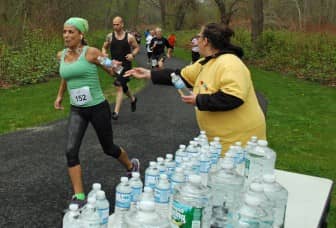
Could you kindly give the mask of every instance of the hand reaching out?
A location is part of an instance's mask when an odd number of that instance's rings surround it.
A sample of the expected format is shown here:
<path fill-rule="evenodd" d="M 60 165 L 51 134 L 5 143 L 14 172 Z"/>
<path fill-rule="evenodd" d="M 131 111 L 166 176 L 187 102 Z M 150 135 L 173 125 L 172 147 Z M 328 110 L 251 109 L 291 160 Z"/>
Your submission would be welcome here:
<path fill-rule="evenodd" d="M 151 75 L 151 73 L 149 69 L 142 68 L 140 67 L 136 67 L 138 68 L 134 68 L 125 72 L 124 77 L 128 77 L 132 76 L 139 79 L 150 79 Z"/>

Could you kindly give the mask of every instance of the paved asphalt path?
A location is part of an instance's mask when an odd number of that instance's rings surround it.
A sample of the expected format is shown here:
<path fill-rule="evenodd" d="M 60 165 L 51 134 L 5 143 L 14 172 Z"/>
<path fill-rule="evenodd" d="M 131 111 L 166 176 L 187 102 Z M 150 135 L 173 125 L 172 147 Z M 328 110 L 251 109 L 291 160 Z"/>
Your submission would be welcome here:
<path fill-rule="evenodd" d="M 61 227 L 62 221 L 62 211 L 66 206 L 72 194 L 71 184 L 68 176 L 64 151 L 66 140 L 66 131 L 67 119 L 53 123 L 0 136 L 0 228 L 12 228 L 21 227 L 34 228 L 41 227 L 46 228 Z M 137 112 L 131 113 L 129 100 L 124 100 L 119 119 L 113 122 L 114 136 L 116 143 L 124 147 L 128 152 L 130 157 L 138 157 L 141 162 L 141 174 L 143 179 L 145 169 L 150 161 L 159 156 L 163 156 L 167 153 L 174 153 L 180 143 L 185 143 L 198 134 L 198 129 L 193 108 L 182 103 L 175 89 L 169 86 L 155 86 L 149 81 L 147 86 L 137 94 L 138 99 Z M 84 138 L 81 148 L 80 153 L 85 189 L 87 194 L 93 182 L 100 182 L 107 195 L 113 211 L 115 188 L 121 176 L 125 175 L 125 170 L 117 161 L 103 153 L 93 128 L 89 126 Z M 166 61 L 166 67 L 176 68 L 184 66 L 186 63 L 173 58 Z M 141 53 L 137 58 L 138 65 L 147 67 L 145 54 Z"/>

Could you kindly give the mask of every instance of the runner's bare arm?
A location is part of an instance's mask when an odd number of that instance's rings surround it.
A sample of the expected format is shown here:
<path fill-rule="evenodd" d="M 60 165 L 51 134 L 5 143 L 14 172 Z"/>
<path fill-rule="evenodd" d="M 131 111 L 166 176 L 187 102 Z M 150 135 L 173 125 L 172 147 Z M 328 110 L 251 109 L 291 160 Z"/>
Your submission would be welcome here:
<path fill-rule="evenodd" d="M 126 55 L 126 59 L 131 62 L 138 53 L 140 49 L 140 48 L 134 36 L 130 34 L 128 34 L 128 41 L 131 47 L 132 52 Z"/>
<path fill-rule="evenodd" d="M 86 56 L 87 61 L 88 61 L 99 66 L 109 74 L 111 75 L 115 75 L 114 74 L 113 68 L 108 68 L 104 66 L 103 66 L 99 63 L 98 58 L 100 56 L 104 57 L 105 55 L 98 49 L 93 47 L 89 47 L 87 51 Z M 118 64 L 121 64 L 121 62 L 114 60 L 112 60 Z"/>

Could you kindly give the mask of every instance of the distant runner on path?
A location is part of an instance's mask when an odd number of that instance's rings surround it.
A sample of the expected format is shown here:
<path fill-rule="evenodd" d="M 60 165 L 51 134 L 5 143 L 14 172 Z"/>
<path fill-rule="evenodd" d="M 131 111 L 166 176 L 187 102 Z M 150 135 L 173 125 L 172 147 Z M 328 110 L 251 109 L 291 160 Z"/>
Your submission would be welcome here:
<path fill-rule="evenodd" d="M 158 27 L 158 28 L 155 29 L 155 37 L 151 40 L 150 47 L 152 51 L 152 68 L 163 68 L 164 66 L 164 62 L 166 58 L 170 58 L 171 56 L 172 48 L 169 43 L 167 39 L 162 35 L 162 29 Z M 165 52 L 165 48 L 167 48 L 167 55 Z"/>
<path fill-rule="evenodd" d="M 63 109 L 62 102 L 65 90 L 67 89 L 70 96 L 71 107 L 67 131 L 68 135 L 66 149 L 66 154 L 68 170 L 74 193 L 70 203 L 77 203 L 81 208 L 85 203 L 85 195 L 82 178 L 82 173 L 79 156 L 79 150 L 85 133 L 89 123 L 91 123 L 98 137 L 104 153 L 117 159 L 126 168 L 128 176 L 133 171 L 139 171 L 140 164 L 138 159 L 129 160 L 128 156 L 125 150 L 114 143 L 112 126 L 111 121 L 111 113 L 109 105 L 104 96 L 99 82 L 97 66 L 101 66 L 96 58 L 103 55 L 98 49 L 87 46 L 84 36 L 88 29 L 88 24 L 87 20 L 80 18 L 70 18 L 64 23 L 63 35 L 64 43 L 66 48 L 58 53 L 57 57 L 60 62 L 60 67 L 59 71 L 62 79 L 59 88 L 57 97 L 54 103 L 54 108 L 58 110 Z M 103 68 L 107 71 L 110 69 Z"/>

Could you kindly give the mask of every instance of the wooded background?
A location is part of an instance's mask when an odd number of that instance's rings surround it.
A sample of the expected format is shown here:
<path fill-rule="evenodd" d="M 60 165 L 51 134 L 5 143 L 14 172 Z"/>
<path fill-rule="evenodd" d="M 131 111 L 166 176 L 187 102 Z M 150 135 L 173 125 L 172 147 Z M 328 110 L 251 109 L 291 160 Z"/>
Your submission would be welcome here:
<path fill-rule="evenodd" d="M 147 29 L 156 26 L 162 26 L 165 33 L 177 32 L 177 48 L 183 48 L 190 40 L 191 36 L 195 35 L 203 24 L 211 22 L 221 22 L 233 28 L 236 32 L 234 39 L 235 44 L 240 45 L 245 50 L 245 61 L 266 70 L 276 71 L 286 74 L 292 74 L 298 77 L 320 82 L 327 85 L 336 86 L 336 70 L 334 66 L 336 61 L 336 0 L 75 0 L 0 0 L 0 86 L 8 84 L 27 84 L 36 83 L 47 80 L 46 76 L 58 70 L 55 60 L 56 51 L 63 48 L 62 37 L 63 22 L 71 16 L 83 17 L 89 20 L 90 29 L 88 36 L 90 45 L 100 48 L 106 33 L 112 29 L 112 18 L 117 15 L 124 17 L 126 29 L 137 30 L 141 35 Z"/>
<path fill-rule="evenodd" d="M 0 37 L 7 42 L 13 44 L 19 40 L 23 32 L 27 28 L 40 28 L 47 32 L 45 34 L 56 32 L 60 31 L 65 20 L 71 16 L 80 16 L 88 19 L 91 29 L 106 29 L 111 27 L 111 19 L 118 14 L 124 17 L 128 28 L 142 30 L 148 25 L 159 25 L 166 29 L 175 30 L 198 28 L 202 24 L 212 21 L 221 21 L 227 24 L 231 22 L 236 25 L 245 26 L 250 28 L 250 22 L 262 23 L 265 28 L 284 29 L 310 31 L 335 31 L 336 17 L 336 0 L 98 0 L 100 1 L 88 0 L 0 0 Z"/>

